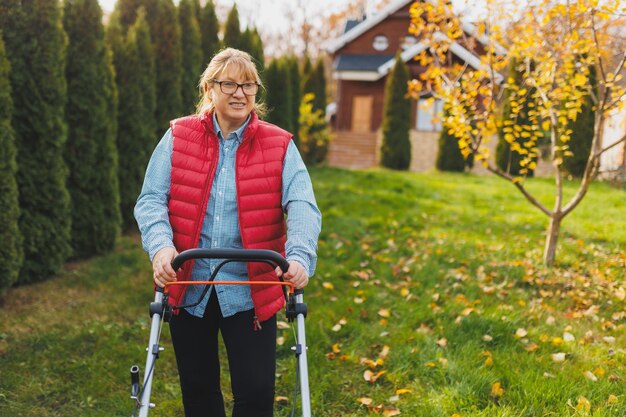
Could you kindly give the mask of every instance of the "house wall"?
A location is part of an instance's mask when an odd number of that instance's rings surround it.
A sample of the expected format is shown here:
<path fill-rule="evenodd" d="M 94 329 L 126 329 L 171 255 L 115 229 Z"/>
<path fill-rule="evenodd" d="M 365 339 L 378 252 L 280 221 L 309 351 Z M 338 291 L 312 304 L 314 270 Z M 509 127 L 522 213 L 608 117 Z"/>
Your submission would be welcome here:
<path fill-rule="evenodd" d="M 400 48 L 405 36 L 409 34 L 410 16 L 409 11 L 410 7 L 410 3 L 389 16 L 377 25 L 367 31 L 360 36 L 337 51 L 336 54 L 357 54 L 388 55 L 393 54 Z M 383 51 L 376 51 L 372 46 L 373 40 L 376 35 L 385 35 L 389 41 L 389 45 L 387 49 Z"/>
<path fill-rule="evenodd" d="M 601 155 L 601 166 L 600 170 L 603 176 L 608 178 L 619 177 L 626 178 L 626 142 L 615 146 Z M 626 106 L 619 111 L 614 111 L 606 121 L 604 127 L 604 131 L 602 147 L 606 147 L 618 141 L 626 135 Z"/>

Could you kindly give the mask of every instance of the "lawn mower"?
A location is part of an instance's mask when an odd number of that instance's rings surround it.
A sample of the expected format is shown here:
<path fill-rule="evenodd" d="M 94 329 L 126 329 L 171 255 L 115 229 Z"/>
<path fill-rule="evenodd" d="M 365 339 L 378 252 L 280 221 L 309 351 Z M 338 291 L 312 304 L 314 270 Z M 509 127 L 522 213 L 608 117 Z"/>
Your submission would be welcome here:
<path fill-rule="evenodd" d="M 181 252 L 172 262 L 172 267 L 176 271 L 187 261 L 194 259 L 222 259 L 213 272 L 208 281 L 184 281 L 167 283 L 165 288 L 156 287 L 154 299 L 150 306 L 151 325 L 143 383 L 140 382 L 140 370 L 138 365 L 134 365 L 130 368 L 131 380 L 131 397 L 134 401 L 134 408 L 132 417 L 147 417 L 150 409 L 156 407 L 150 400 L 156 360 L 164 349 L 159 343 L 163 323 L 168 322 L 171 317 L 173 310 L 198 305 L 207 293 L 210 285 L 282 285 L 286 303 L 286 315 L 289 322 L 296 321 L 297 327 L 296 345 L 292 348 L 296 356 L 296 380 L 299 374 L 302 417 L 310 417 L 311 413 L 308 377 L 307 354 L 304 320 L 307 314 L 307 308 L 303 300 L 303 290 L 294 288 L 293 284 L 281 280 L 276 282 L 258 281 L 214 281 L 217 274 L 224 265 L 231 262 L 257 262 L 269 264 L 275 268 L 279 266 L 284 273 L 288 270 L 289 265 L 285 258 L 275 251 L 266 250 L 225 249 L 192 249 Z M 173 306 L 168 303 L 168 289 L 174 285 L 206 285 L 196 304 L 182 306 Z M 297 380 L 293 403 L 292 416 L 295 415 Z"/>

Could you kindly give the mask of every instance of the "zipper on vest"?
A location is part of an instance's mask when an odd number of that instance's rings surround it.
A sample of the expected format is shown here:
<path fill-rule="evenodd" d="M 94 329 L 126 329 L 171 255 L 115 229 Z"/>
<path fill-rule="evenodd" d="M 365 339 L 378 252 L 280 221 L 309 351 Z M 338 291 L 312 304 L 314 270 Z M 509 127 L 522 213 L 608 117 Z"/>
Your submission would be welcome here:
<path fill-rule="evenodd" d="M 261 330 L 262 328 L 262 327 L 259 320 L 258 321 L 258 317 L 255 315 L 253 319 L 253 327 L 255 332 Z"/>

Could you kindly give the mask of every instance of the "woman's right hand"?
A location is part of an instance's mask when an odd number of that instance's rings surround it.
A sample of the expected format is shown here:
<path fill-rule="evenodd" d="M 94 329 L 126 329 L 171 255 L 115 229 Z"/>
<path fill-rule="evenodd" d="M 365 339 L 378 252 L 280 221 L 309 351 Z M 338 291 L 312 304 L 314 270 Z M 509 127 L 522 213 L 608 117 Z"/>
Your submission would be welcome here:
<path fill-rule="evenodd" d="M 176 271 L 174 271 L 171 265 L 172 261 L 179 254 L 174 247 L 164 247 L 157 252 L 152 260 L 153 274 L 153 278 L 156 285 L 163 288 L 167 282 L 176 281 Z"/>

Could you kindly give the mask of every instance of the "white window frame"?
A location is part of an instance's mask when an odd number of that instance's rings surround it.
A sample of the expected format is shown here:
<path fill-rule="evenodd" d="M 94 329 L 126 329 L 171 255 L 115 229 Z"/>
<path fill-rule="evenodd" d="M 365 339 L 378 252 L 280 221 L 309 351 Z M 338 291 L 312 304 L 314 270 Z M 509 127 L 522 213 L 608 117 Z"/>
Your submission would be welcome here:
<path fill-rule="evenodd" d="M 443 111 L 443 101 L 439 99 L 425 98 L 419 98 L 417 104 L 416 125 L 415 127 L 417 131 L 434 132 L 440 132 L 442 128 L 441 120 Z M 433 101 L 429 106 L 427 103 L 428 101 Z"/>

